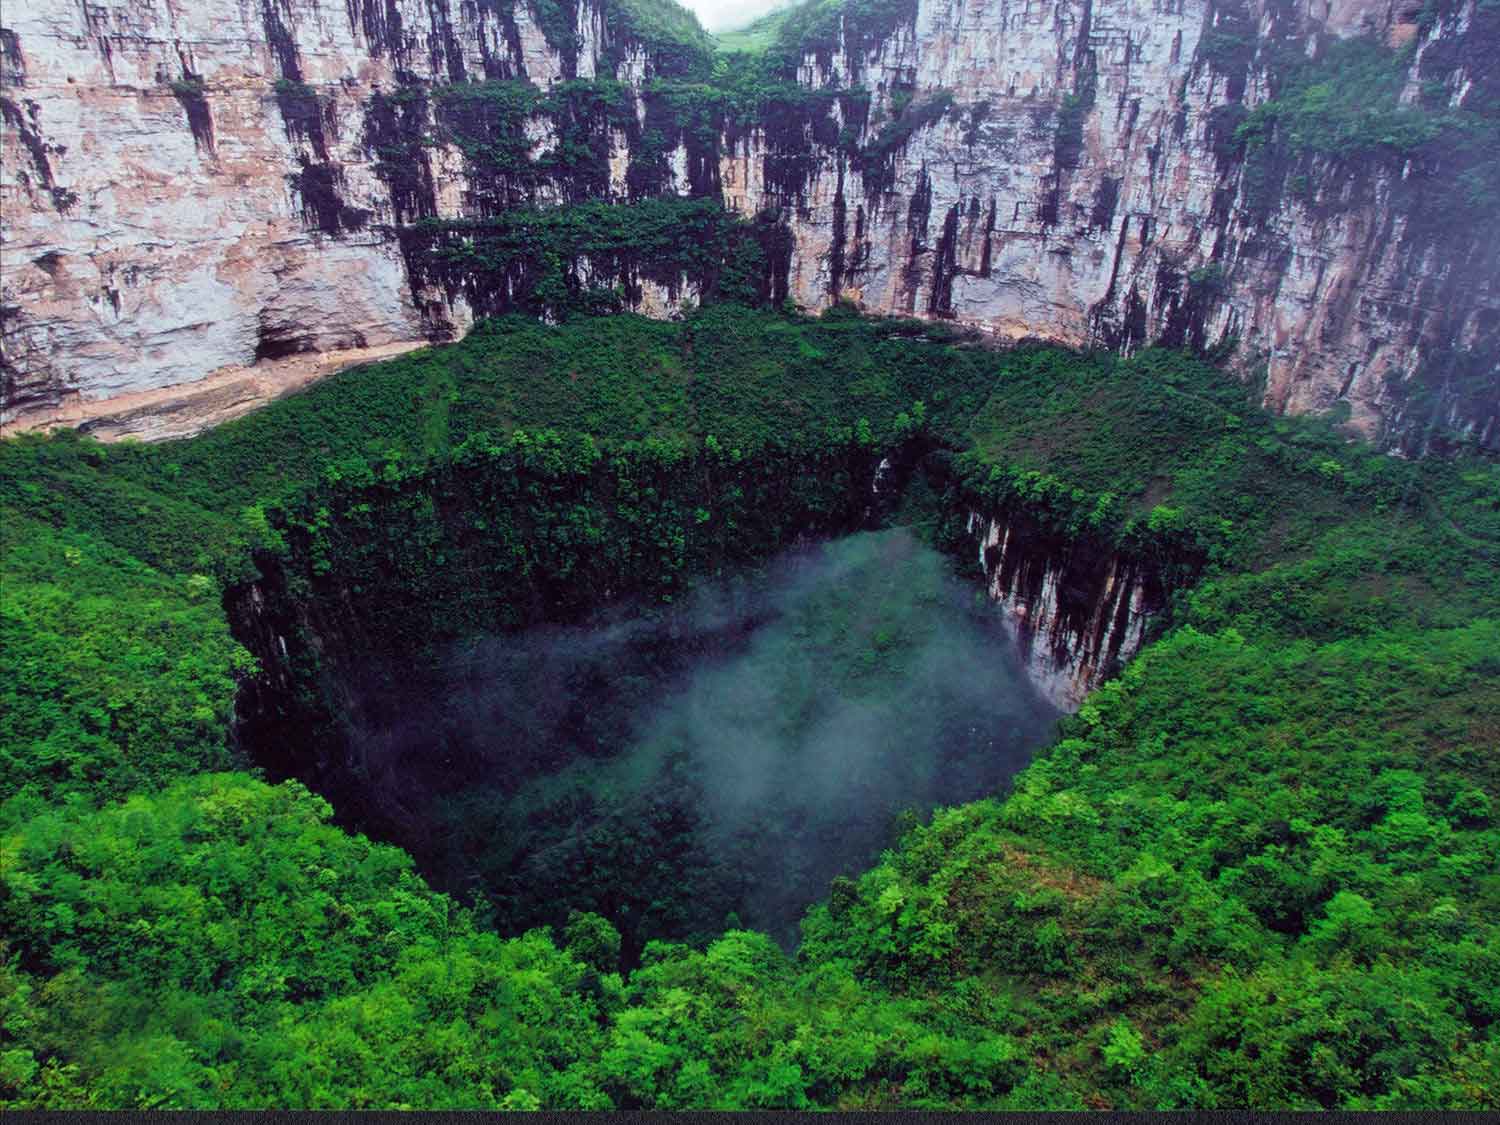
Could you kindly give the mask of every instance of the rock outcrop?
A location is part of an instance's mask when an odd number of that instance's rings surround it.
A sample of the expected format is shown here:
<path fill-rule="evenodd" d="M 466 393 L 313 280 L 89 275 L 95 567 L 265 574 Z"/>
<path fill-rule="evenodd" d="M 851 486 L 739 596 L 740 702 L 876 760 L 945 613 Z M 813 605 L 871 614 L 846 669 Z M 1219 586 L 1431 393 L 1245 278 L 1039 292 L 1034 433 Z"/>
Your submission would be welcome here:
<path fill-rule="evenodd" d="M 372 348 L 434 335 L 427 293 L 413 290 L 394 224 L 424 215 L 415 193 L 429 200 L 427 214 L 462 215 L 467 206 L 463 156 L 455 150 L 392 152 L 387 137 L 408 107 L 376 92 L 485 79 L 526 79 L 542 87 L 597 73 L 608 35 L 598 8 L 573 7 L 575 48 L 561 53 L 550 45 L 529 5 L 439 0 L 104 0 L 38 0 L 5 8 L 3 37 L 4 148 L 0 152 L 4 263 L 0 316 L 4 375 L 3 418 L 53 413 L 73 399 L 97 400 L 200 380 L 214 373 L 303 353 Z M 622 51 L 606 69 L 649 74 L 640 55 Z M 640 301 L 648 311 L 670 311 L 675 299 L 651 290 Z M 446 308 L 439 317 L 450 330 L 467 327 L 467 308 Z M 536 145 L 547 147 L 546 123 L 539 123 Z"/>
<path fill-rule="evenodd" d="M 1167 591 L 1157 569 L 1115 551 L 1095 551 L 1087 543 L 1063 541 L 1043 533 L 1031 521 L 1003 514 L 987 517 L 971 511 L 966 526 L 975 543 L 987 593 L 1005 611 L 1005 626 L 1018 645 L 1029 679 L 1052 704 L 1065 712 L 1075 712 L 1087 693 L 1140 649 L 1149 618 L 1165 606 Z"/>
<path fill-rule="evenodd" d="M 1420 156 L 1249 152 L 1236 128 L 1272 93 L 1278 69 L 1358 35 L 1406 48 L 1407 101 L 1463 109 L 1500 100 L 1500 12 L 1487 0 L 1348 0 L 1309 8 L 1276 0 L 904 0 L 868 4 L 807 47 L 795 69 L 801 102 L 767 101 L 759 121 L 684 112 L 681 59 L 607 14 L 606 0 L 206 0 L 35 0 L 6 9 L 0 47 L 3 75 L 3 415 L 5 421 L 45 420 L 69 408 L 298 355 L 452 337 L 479 315 L 526 306 L 521 295 L 582 290 L 613 306 L 667 315 L 720 284 L 734 258 L 628 252 L 638 227 L 624 224 L 608 250 L 580 235 L 531 260 L 514 249 L 515 208 L 683 197 L 718 199 L 754 223 L 767 272 L 759 291 L 813 309 L 847 299 L 871 311 L 953 319 L 997 336 L 1132 348 L 1154 341 L 1220 351 L 1244 377 L 1262 380 L 1268 406 L 1291 413 L 1344 409 L 1357 432 L 1413 453 L 1455 439 L 1500 448 L 1500 206 L 1480 203 L 1460 217 Z"/>

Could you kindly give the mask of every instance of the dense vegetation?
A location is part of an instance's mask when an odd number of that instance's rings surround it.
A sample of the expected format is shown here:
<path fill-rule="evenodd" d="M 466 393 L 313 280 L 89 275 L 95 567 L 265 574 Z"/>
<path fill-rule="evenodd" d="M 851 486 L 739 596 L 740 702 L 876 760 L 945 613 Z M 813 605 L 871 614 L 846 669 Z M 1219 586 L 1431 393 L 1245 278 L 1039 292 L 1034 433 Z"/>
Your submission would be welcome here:
<path fill-rule="evenodd" d="M 662 198 L 621 206 L 595 202 L 565 208 L 513 209 L 487 220 L 423 220 L 401 229 L 400 242 L 414 286 L 432 282 L 452 298 L 462 294 L 477 313 L 491 315 L 518 311 L 560 318 L 576 312 L 603 313 L 641 304 L 643 279 L 658 282 L 673 300 L 730 299 L 753 303 L 786 298 L 785 271 L 774 266 L 787 257 L 789 234 L 773 222 L 749 223 L 734 217 L 713 200 Z"/>
<path fill-rule="evenodd" d="M 1500 473 L 1492 462 L 1402 463 L 1343 442 L 1326 423 L 1271 419 L 1250 406 L 1249 392 L 1199 361 L 1157 350 L 1126 360 L 1039 348 L 996 353 L 938 326 L 866 321 L 838 309 L 815 321 L 715 304 L 672 324 L 616 316 L 551 326 L 502 318 L 457 344 L 344 375 L 187 443 L 103 446 L 71 434 L 0 444 L 0 534 L 4 534 L 0 845 L 0 1099 L 23 1106 L 501 1106 L 1496 1107 L 1500 1061 L 1500 840 L 1495 716 L 1500 713 Z M 329 807 L 294 781 L 268 784 L 231 735 L 234 694 L 251 658 L 229 633 L 252 587 L 305 608 L 304 627 L 367 625 L 358 607 L 415 603 L 390 619 L 397 646 L 587 610 L 586 589 L 679 598 L 703 575 L 744 565 L 808 526 L 847 526 L 874 459 L 898 448 L 913 469 L 905 511 L 968 567 L 975 553 L 961 526 L 970 506 L 1027 513 L 1051 536 L 1161 556 L 1183 583 L 1144 654 L 1095 694 L 1005 796 L 935 813 L 860 878 L 836 880 L 790 956 L 766 936 L 736 930 L 694 945 L 651 943 L 625 975 L 619 933 L 605 918 L 580 913 L 550 932 L 498 936 L 417 876 L 405 855 L 328 824 Z M 257 692 L 301 689 L 297 662 L 236 624 L 261 657 Z"/>
<path fill-rule="evenodd" d="M 1251 207 L 1270 205 L 1284 186 L 1311 205 L 1330 205 L 1318 199 L 1315 185 L 1322 182 L 1346 191 L 1346 182 L 1375 166 L 1407 170 L 1396 182 L 1410 210 L 1430 212 L 1424 221 L 1431 222 L 1435 215 L 1488 214 L 1500 201 L 1500 105 L 1481 96 L 1459 97 L 1450 80 L 1455 61 L 1434 50 L 1422 64 L 1420 98 L 1407 104 L 1401 100 L 1412 63 L 1410 50 L 1394 51 L 1366 38 L 1331 42 L 1314 61 L 1290 52 L 1270 66 L 1276 94 L 1247 113 L 1238 104 L 1221 110 L 1241 117 L 1232 138 L 1248 155 L 1246 194 Z M 1313 175 L 1312 159 L 1332 163 L 1334 175 Z M 1479 14 L 1500 30 L 1500 11 Z"/>

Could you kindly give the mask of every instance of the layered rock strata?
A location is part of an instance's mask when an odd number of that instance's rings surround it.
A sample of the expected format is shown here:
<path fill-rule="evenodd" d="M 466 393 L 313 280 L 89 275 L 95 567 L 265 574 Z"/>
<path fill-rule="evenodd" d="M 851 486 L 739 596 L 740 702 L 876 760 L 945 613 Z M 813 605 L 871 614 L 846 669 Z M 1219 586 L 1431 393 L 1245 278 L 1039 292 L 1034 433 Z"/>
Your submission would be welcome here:
<path fill-rule="evenodd" d="M 1248 156 L 1234 129 L 1269 96 L 1288 59 L 1321 55 L 1337 40 L 1363 36 L 1406 49 L 1407 101 L 1460 110 L 1500 100 L 1500 13 L 1482 0 L 1349 0 L 1310 7 L 1268 0 L 894 0 L 877 20 L 846 19 L 803 54 L 794 74 L 801 99 L 765 101 L 758 121 L 686 114 L 680 61 L 621 30 L 593 0 L 533 6 L 526 0 L 97 0 L 35 0 L 6 9 L 0 43 L 3 72 L 3 419 L 24 422 L 73 403 L 151 390 L 290 355 L 452 337 L 476 316 L 517 307 L 557 269 L 560 286 L 612 295 L 613 305 L 668 316 L 715 284 L 721 264 L 658 262 L 568 242 L 558 263 L 513 260 L 508 228 L 476 266 L 477 229 L 526 207 L 700 196 L 778 224 L 785 242 L 768 241 L 766 295 L 814 309 L 848 299 L 871 311 L 953 319 L 1004 339 L 1028 337 L 1129 349 L 1154 341 L 1220 351 L 1280 412 L 1345 411 L 1357 432 L 1414 453 L 1457 440 L 1500 447 L 1500 208 L 1446 216 L 1442 179 L 1412 160 L 1305 154 L 1272 169 Z"/>
<path fill-rule="evenodd" d="M 1053 705 L 1067 712 L 1075 711 L 1090 690 L 1140 649 L 1149 617 L 1163 607 L 1166 594 L 1158 574 L 1150 567 L 1114 552 L 1097 553 L 1083 544 L 1051 540 L 1024 519 L 970 512 L 966 527 L 975 544 L 988 595 L 1002 607 L 1006 628 L 1018 645 L 1029 679 Z"/>

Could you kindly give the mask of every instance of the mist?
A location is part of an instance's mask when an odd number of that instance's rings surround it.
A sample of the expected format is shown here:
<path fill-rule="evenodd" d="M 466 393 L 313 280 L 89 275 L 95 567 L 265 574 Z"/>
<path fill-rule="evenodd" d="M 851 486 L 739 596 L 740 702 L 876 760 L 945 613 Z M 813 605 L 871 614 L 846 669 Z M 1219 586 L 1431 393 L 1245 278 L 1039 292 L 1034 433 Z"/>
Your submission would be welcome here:
<path fill-rule="evenodd" d="M 684 6 L 696 14 L 702 27 L 709 32 L 722 32 L 742 29 L 767 14 L 790 6 L 798 0 L 684 0 Z"/>
<path fill-rule="evenodd" d="M 995 610 L 975 587 L 953 578 L 944 559 L 903 529 L 862 534 L 792 552 L 745 576 L 705 584 L 672 607 L 619 607 L 577 627 L 540 629 L 465 643 L 427 669 L 376 669 L 351 690 L 350 767 L 392 837 L 412 850 L 429 880 L 469 900 L 506 932 L 564 921 L 569 910 L 596 910 L 621 928 L 628 962 L 653 938 L 699 941 L 738 924 L 766 930 L 788 947 L 796 944 L 798 919 L 839 874 L 857 874 L 893 842 L 902 819 L 999 791 L 1050 733 L 1056 714 L 1030 687 Z"/>

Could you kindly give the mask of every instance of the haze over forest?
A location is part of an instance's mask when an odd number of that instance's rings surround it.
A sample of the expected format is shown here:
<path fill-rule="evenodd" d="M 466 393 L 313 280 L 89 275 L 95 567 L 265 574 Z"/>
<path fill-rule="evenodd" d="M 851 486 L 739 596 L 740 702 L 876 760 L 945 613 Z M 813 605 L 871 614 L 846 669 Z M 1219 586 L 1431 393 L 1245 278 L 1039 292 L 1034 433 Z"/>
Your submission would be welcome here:
<path fill-rule="evenodd" d="M 415 851 L 432 882 L 474 902 L 506 933 L 566 921 L 570 911 L 593 910 L 617 923 L 632 957 L 652 938 L 684 940 L 747 924 L 794 948 L 799 920 L 837 875 L 856 875 L 895 839 L 896 819 L 998 792 L 1048 734 L 1055 713 L 1031 688 L 996 609 L 952 577 L 940 555 L 899 528 L 800 548 L 735 581 L 699 585 L 685 600 L 643 616 L 640 607 L 615 607 L 595 623 L 465 640 L 424 674 L 407 664 L 356 672 L 348 740 L 360 780 L 351 798 L 392 818 L 396 840 Z"/>

